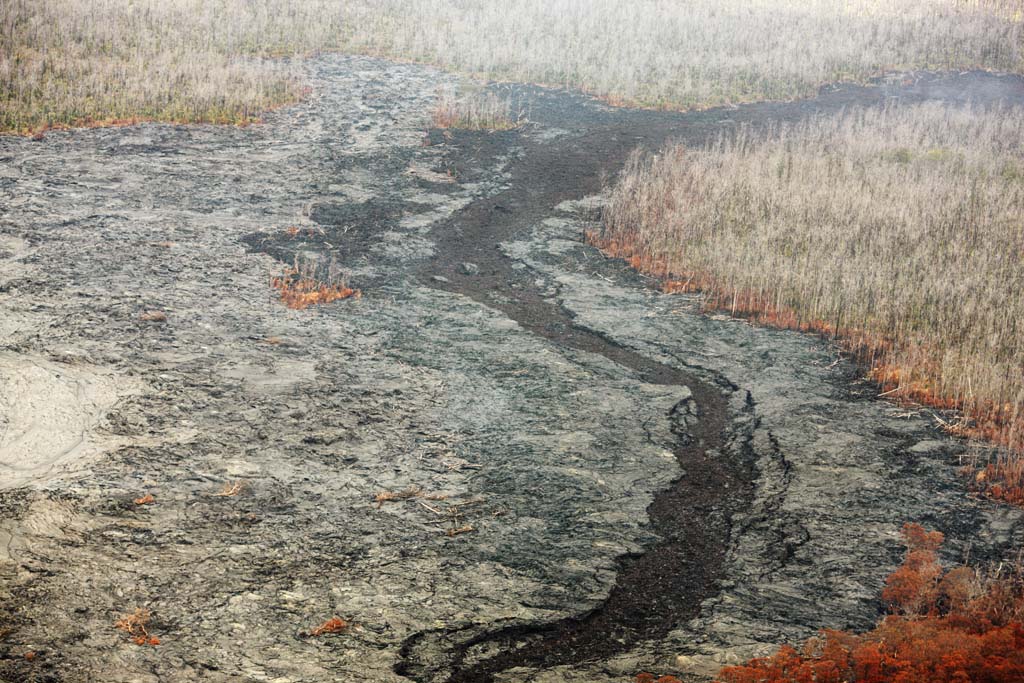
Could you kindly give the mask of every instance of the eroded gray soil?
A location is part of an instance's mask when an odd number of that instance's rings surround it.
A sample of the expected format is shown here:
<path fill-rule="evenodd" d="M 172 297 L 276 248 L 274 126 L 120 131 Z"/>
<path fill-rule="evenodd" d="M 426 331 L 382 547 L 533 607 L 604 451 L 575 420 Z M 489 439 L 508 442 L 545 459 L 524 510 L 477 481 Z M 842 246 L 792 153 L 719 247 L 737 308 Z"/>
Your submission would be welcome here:
<path fill-rule="evenodd" d="M 520 641 L 554 655 L 519 659 L 519 668 L 478 673 L 482 681 L 628 681 L 641 669 L 701 680 L 719 667 L 828 627 L 867 627 L 878 618 L 881 583 L 899 559 L 898 528 L 914 520 L 948 533 L 948 558 L 996 558 L 1021 545 L 1020 514 L 967 495 L 954 470 L 961 447 L 936 433 L 929 416 L 886 404 L 818 339 L 697 314 L 693 299 L 664 296 L 579 241 L 597 190 L 633 146 L 676 137 L 696 142 L 743 122 L 758 124 L 885 98 L 1024 99 L 1021 80 L 975 74 L 872 89 L 838 88 L 807 104 L 771 104 L 685 115 L 615 110 L 567 93 L 511 88 L 531 112 L 531 125 L 501 134 L 426 132 L 433 97 L 451 78 L 428 68 L 360 58 L 326 57 L 310 64 L 314 97 L 251 128 L 147 126 L 54 134 L 41 141 L 0 138 L 0 677 L 12 681 L 363 681 L 446 680 L 467 637 L 481 642 L 466 660 L 483 661 Z M 707 494 L 711 479 L 680 467 L 680 444 L 700 430 L 671 416 L 712 390 L 722 397 L 721 444 L 706 450 L 711 464 L 752 483 L 712 491 L 714 515 L 693 514 L 694 529 L 720 542 L 714 571 L 698 590 L 680 590 L 649 630 L 607 624 L 608 654 L 577 661 L 536 633 L 604 610 L 631 555 L 642 558 L 665 541 L 647 506 L 676 483 Z M 268 284 L 298 253 L 336 258 L 365 296 L 306 311 L 288 311 Z M 112 624 L 138 607 L 150 609 L 157 646 L 136 646 Z M 307 631 L 335 615 L 355 624 L 344 634 L 309 637 Z M 412 488 L 420 495 L 378 503 L 375 494 Z M 510 626 L 526 638 L 492 639 Z M 664 378 L 690 377 L 690 388 Z"/>

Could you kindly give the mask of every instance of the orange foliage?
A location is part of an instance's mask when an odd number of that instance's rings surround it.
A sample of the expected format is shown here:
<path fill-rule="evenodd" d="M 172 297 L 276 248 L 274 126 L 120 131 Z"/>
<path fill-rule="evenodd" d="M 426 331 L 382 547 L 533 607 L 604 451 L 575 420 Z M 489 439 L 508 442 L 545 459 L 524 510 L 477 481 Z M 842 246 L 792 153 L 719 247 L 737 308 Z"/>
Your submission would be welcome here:
<path fill-rule="evenodd" d="M 975 481 L 979 487 L 993 497 L 1018 505 L 1024 505 L 1024 459 L 1006 451 L 1001 451 L 993 462 L 988 463 L 984 469 L 977 473 Z"/>
<path fill-rule="evenodd" d="M 722 668 L 717 683 L 1018 683 L 1024 680 L 1024 601 L 1019 578 L 994 577 L 984 581 L 976 572 L 963 566 L 944 573 L 935 554 L 944 537 L 938 532 L 927 532 L 917 524 L 908 524 L 902 529 L 907 551 L 903 565 L 889 577 L 882 595 L 892 612 L 871 632 L 859 635 L 827 630 L 805 644 L 801 652 L 787 644 L 771 657 L 754 659 L 744 665 Z"/>
<path fill-rule="evenodd" d="M 147 645 L 155 646 L 160 644 L 160 639 L 148 633 L 147 626 L 151 618 L 151 614 L 148 609 L 141 608 L 137 608 L 134 613 L 124 616 L 115 622 L 114 626 L 119 630 L 124 631 L 136 645 Z"/>
<path fill-rule="evenodd" d="M 936 592 L 943 577 L 942 569 L 938 562 L 936 551 L 941 545 L 944 539 L 942 532 L 927 532 L 918 524 L 906 524 L 903 529 L 904 538 L 908 551 L 902 565 L 887 578 L 882 597 L 892 611 L 907 615 L 929 614 L 938 599 Z"/>
<path fill-rule="evenodd" d="M 945 395 L 935 386 L 934 379 L 942 374 L 932 367 L 900 367 L 889 362 L 896 342 L 873 331 L 841 326 L 835 322 L 803 319 L 794 309 L 778 306 L 772 298 L 753 291 L 733 291 L 709 273 L 672 271 L 664 258 L 653 255 L 629 235 L 614 237 L 603 236 L 599 230 L 589 230 L 584 233 L 586 241 L 611 257 L 622 258 L 634 269 L 660 280 L 662 290 L 668 293 L 704 292 L 706 296 L 702 303 L 703 309 L 727 311 L 767 326 L 819 334 L 838 341 L 851 356 L 868 367 L 868 377 L 879 385 L 882 394 L 892 399 L 960 412 L 962 416 L 958 422 L 943 423 L 944 430 L 955 436 L 981 439 L 1006 449 L 1007 453 L 986 467 L 977 482 L 981 490 L 995 498 L 1024 506 L 1024 405 L 998 404 L 988 401 Z"/>
<path fill-rule="evenodd" d="M 361 291 L 349 288 L 338 275 L 329 275 L 324 279 L 318 278 L 316 265 L 309 264 L 286 269 L 284 275 L 272 278 L 271 286 L 279 291 L 281 300 L 289 308 L 296 310 L 303 310 L 312 306 L 349 298 L 360 298 Z"/>
<path fill-rule="evenodd" d="M 636 676 L 636 683 L 682 683 L 677 677 L 667 675 L 656 678 L 651 674 L 647 673 L 642 673 Z"/>
<path fill-rule="evenodd" d="M 144 505 L 151 504 L 155 502 L 155 497 L 151 494 L 147 494 L 139 498 L 133 500 L 134 504 L 139 505 Z"/>
<path fill-rule="evenodd" d="M 348 622 L 337 617 L 335 617 L 326 621 L 310 631 L 308 635 L 315 636 L 319 636 L 329 634 L 340 633 L 346 631 L 349 627 Z"/>

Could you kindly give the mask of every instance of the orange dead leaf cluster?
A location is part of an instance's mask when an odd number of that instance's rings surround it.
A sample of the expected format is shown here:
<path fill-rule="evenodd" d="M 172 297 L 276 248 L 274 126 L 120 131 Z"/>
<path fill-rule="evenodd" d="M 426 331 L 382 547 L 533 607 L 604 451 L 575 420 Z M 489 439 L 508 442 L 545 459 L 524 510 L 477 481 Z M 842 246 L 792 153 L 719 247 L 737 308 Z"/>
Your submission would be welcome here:
<path fill-rule="evenodd" d="M 1004 451 L 1000 451 L 997 455 L 995 460 L 987 464 L 985 468 L 976 474 L 975 481 L 976 485 L 994 498 L 1000 499 L 1018 505 L 1024 505 L 1024 459 Z"/>
<path fill-rule="evenodd" d="M 304 233 L 308 237 L 313 237 L 318 234 L 323 234 L 324 232 L 322 228 L 316 228 L 308 227 L 304 229 L 297 226 L 291 226 L 285 229 L 285 232 L 290 239 L 295 239 Z"/>
<path fill-rule="evenodd" d="M 289 308 L 296 310 L 303 310 L 315 305 L 330 303 L 339 300 L 353 297 L 357 298 L 361 296 L 361 292 L 343 285 L 331 285 L 315 280 L 300 278 L 296 279 L 288 276 L 274 278 L 271 283 L 274 288 L 279 290 L 281 300 Z"/>
<path fill-rule="evenodd" d="M 410 486 L 405 489 L 400 491 L 382 491 L 375 494 L 374 500 L 377 504 L 378 509 L 382 507 L 383 503 L 419 497 L 423 495 L 422 489 L 417 486 Z"/>
<path fill-rule="evenodd" d="M 335 634 L 344 632 L 349 629 L 350 624 L 344 620 L 337 617 L 333 617 L 308 632 L 310 636 L 319 636 L 327 634 Z"/>
<path fill-rule="evenodd" d="M 308 261 L 300 264 L 297 258 L 294 266 L 285 270 L 284 275 L 272 277 L 271 286 L 280 292 L 280 299 L 289 308 L 296 310 L 303 310 L 312 306 L 349 298 L 359 298 L 361 294 L 360 290 L 349 288 L 334 263 L 324 272 L 317 261 Z"/>
<path fill-rule="evenodd" d="M 656 678 L 651 673 L 642 673 L 636 676 L 636 683 L 682 683 L 679 679 L 673 676 L 667 675 Z"/>
<path fill-rule="evenodd" d="M 1020 577 L 992 576 L 986 578 L 965 566 L 944 572 L 935 554 L 943 539 L 942 533 L 928 532 L 916 524 L 906 524 L 902 530 L 907 551 L 903 565 L 888 578 L 882 596 L 892 612 L 872 631 L 858 635 L 828 629 L 799 649 L 783 645 L 775 655 L 722 669 L 716 680 L 720 683 L 1016 683 L 1024 680 L 1024 598 Z"/>
<path fill-rule="evenodd" d="M 163 322 L 167 320 L 167 315 L 163 311 L 153 310 L 148 310 L 140 314 L 139 319 L 146 322 Z"/>
<path fill-rule="evenodd" d="M 138 608 L 131 614 L 125 615 L 115 622 L 114 626 L 119 630 L 124 631 L 136 645 L 147 645 L 155 646 L 160 644 L 160 639 L 149 634 L 147 627 L 152 615 L 148 609 Z"/>
<path fill-rule="evenodd" d="M 241 493 L 245 486 L 244 481 L 236 481 L 232 482 L 225 482 L 220 490 L 216 493 L 214 495 L 218 497 L 234 497 Z"/>
<path fill-rule="evenodd" d="M 135 505 L 144 505 L 151 504 L 155 502 L 155 497 L 151 494 L 146 494 L 143 496 L 132 500 Z"/>

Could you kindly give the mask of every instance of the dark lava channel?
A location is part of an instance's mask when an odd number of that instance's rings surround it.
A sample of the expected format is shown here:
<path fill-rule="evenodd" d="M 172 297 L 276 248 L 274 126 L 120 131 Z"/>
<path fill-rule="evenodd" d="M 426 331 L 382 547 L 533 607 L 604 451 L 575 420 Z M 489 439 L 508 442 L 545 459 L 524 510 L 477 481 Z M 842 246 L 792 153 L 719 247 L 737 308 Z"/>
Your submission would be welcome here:
<path fill-rule="evenodd" d="M 621 559 L 616 582 L 604 604 L 589 613 L 546 624 L 515 624 L 453 640 L 449 654 L 438 662 L 436 651 L 421 659 L 420 650 L 431 646 L 429 634 L 416 634 L 405 641 L 395 672 L 421 682 L 446 680 L 450 683 L 489 683 L 495 674 L 516 667 L 549 667 L 605 659 L 624 652 L 644 640 L 659 638 L 697 614 L 703 601 L 714 594 L 725 561 L 732 514 L 752 500 L 754 471 L 749 463 L 730 461 L 719 452 L 726 435 L 728 381 L 702 371 L 684 372 L 655 362 L 576 324 L 557 302 L 544 298 L 531 283 L 531 272 L 505 255 L 499 244 L 524 234 L 547 217 L 560 202 L 598 193 L 603 179 L 618 171 L 631 151 L 640 145 L 656 149 L 671 139 L 699 145 L 741 122 L 759 126 L 802 118 L 817 111 L 834 111 L 853 104 L 879 104 L 896 95 L 904 99 L 985 100 L 995 85 L 984 78 L 917 83 L 909 87 L 848 87 L 825 90 L 816 100 L 682 114 L 606 109 L 577 96 L 524 87 L 516 93 L 529 98 L 531 119 L 549 127 L 575 127 L 573 134 L 553 141 L 536 141 L 523 134 L 515 141 L 525 149 L 512 171 L 509 190 L 470 205 L 433 231 L 437 254 L 423 271 L 424 282 L 436 288 L 461 294 L 501 311 L 527 329 L 559 345 L 599 354 L 632 370 L 649 383 L 687 386 L 692 392 L 697 420 L 684 424 L 673 419 L 673 432 L 678 438 L 674 453 L 684 474 L 657 495 L 647 510 L 651 530 L 662 539 L 639 556 Z M 502 135 L 456 134 L 451 168 L 470 170 L 489 146 L 508 147 Z"/>
<path fill-rule="evenodd" d="M 723 458 L 717 453 L 724 441 L 728 414 L 725 390 L 693 374 L 657 363 L 575 324 L 568 312 L 554 301 L 544 298 L 531 283 L 534 274 L 504 254 L 498 245 L 545 219 L 559 202 L 599 191 L 602 174 L 616 169 L 639 142 L 656 145 L 677 131 L 678 117 L 644 116 L 647 125 L 618 121 L 553 144 L 532 141 L 522 135 L 515 141 L 526 149 L 513 169 L 510 190 L 470 205 L 433 231 L 437 256 L 423 268 L 423 281 L 431 286 L 466 296 L 499 310 L 525 328 L 561 346 L 597 353 L 636 372 L 645 382 L 689 387 L 693 398 L 676 406 L 667 418 L 678 441 L 673 451 L 684 474 L 657 495 L 647 510 L 650 528 L 661 540 L 641 554 L 620 560 L 615 584 L 605 602 L 593 612 L 547 624 L 518 624 L 474 635 L 454 644 L 443 662 L 432 661 L 439 644 L 431 634 L 416 634 L 405 642 L 395 672 L 418 681 L 448 680 L 452 683 L 490 682 L 496 673 L 518 666 L 545 667 L 602 659 L 624 651 L 643 640 L 665 635 L 682 620 L 696 615 L 702 601 L 713 594 L 727 554 L 730 515 L 751 499 L 753 472 L 748 465 Z M 577 123 L 588 114 L 603 118 L 609 114 L 572 96 L 535 93 L 533 115 Z M 468 133 L 454 136 L 454 168 L 468 172 L 488 145 L 507 146 L 500 137 Z M 683 422 L 686 411 L 694 412 L 700 419 Z M 480 647 L 495 654 L 473 657 Z M 426 659 L 419 656 L 421 647 L 433 652 Z M 460 158 L 460 150 L 470 150 L 471 158 Z"/>

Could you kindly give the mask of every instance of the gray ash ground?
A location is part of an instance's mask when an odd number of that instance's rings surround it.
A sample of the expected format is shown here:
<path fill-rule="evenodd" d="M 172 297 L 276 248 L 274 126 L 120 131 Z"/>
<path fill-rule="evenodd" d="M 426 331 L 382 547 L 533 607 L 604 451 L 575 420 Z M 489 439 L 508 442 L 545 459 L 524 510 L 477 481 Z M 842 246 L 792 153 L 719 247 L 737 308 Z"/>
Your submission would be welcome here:
<path fill-rule="evenodd" d="M 696 143 L 746 122 L 756 126 L 844 106 L 901 100 L 1024 101 L 1021 79 L 972 74 L 824 90 L 816 100 L 677 114 L 617 110 L 562 91 L 500 86 L 529 109 L 531 124 L 513 132 L 444 134 L 427 129 L 434 96 L 452 78 L 432 69 L 362 58 L 326 57 L 310 62 L 313 97 L 250 128 L 146 126 L 49 134 L 44 141 L 0 139 L 0 681 L 628 681 L 641 669 L 703 681 L 718 668 L 823 628 L 865 628 L 878 619 L 881 582 L 899 560 L 898 528 L 912 520 L 948 533 L 947 559 L 995 560 L 1021 546 L 1021 513 L 968 495 L 955 470 L 962 446 L 936 433 L 929 415 L 884 403 L 821 340 L 697 314 L 693 298 L 657 295 L 640 278 L 580 242 L 604 173 L 614 173 L 633 146 L 674 138 Z M 365 296 L 306 311 L 289 311 L 277 301 L 268 282 L 297 256 L 336 259 Z M 150 609 L 159 646 L 137 646 L 112 624 L 137 608 Z M 681 571 L 663 573 L 657 593 L 641 589 L 642 566 L 675 542 Z M 345 634 L 310 637 L 307 631 L 335 615 L 354 624 Z M 411 488 L 421 495 L 378 504 L 375 494 Z"/>

